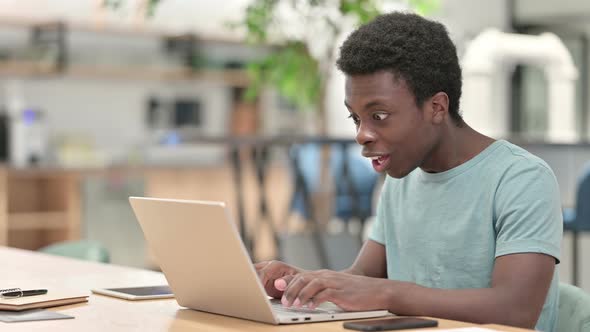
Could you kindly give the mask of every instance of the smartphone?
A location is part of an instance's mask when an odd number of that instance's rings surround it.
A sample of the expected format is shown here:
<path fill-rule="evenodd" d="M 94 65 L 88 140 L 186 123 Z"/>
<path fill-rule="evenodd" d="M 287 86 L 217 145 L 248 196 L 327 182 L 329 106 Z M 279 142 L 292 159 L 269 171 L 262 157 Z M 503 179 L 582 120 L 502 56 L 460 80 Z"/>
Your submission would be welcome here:
<path fill-rule="evenodd" d="M 438 321 L 428 319 L 413 317 L 398 317 L 400 318 L 395 318 L 375 320 L 348 322 L 343 323 L 343 328 L 361 331 L 379 331 L 396 330 L 420 328 L 433 327 L 438 327 Z"/>
<path fill-rule="evenodd" d="M 116 297 L 131 300 L 158 299 L 163 298 L 173 298 L 174 295 L 168 285 L 162 285 L 160 286 L 129 287 L 121 288 L 112 288 L 92 289 L 93 294 L 94 293 Z"/>

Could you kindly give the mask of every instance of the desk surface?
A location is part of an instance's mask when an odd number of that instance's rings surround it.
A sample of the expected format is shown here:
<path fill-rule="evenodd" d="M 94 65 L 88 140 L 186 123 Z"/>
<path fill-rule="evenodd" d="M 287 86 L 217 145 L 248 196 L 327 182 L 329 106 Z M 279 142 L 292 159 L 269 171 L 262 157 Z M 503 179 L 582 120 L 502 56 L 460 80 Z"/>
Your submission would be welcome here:
<path fill-rule="evenodd" d="M 342 322 L 332 322 L 282 326 L 276 326 L 223 316 L 204 313 L 182 308 L 173 299 L 138 301 L 128 301 L 92 294 L 88 303 L 50 308 L 50 310 L 74 316 L 76 319 L 17 323 L 0 323 L 0 330 L 5 331 L 166 331 L 174 332 L 187 331 L 218 331 L 222 332 L 235 331 L 349 331 L 342 328 Z M 50 289 L 70 288 L 88 291 L 93 288 L 151 285 L 167 283 L 162 273 L 145 270 L 75 260 L 16 249 L 0 247 L 0 256 L 3 264 L 2 269 L 1 280 L 28 281 L 41 284 Z M 455 321 L 439 320 L 440 328 L 466 327 L 475 325 Z M 484 326 L 502 331 L 528 331 L 519 329 L 493 325 Z"/>

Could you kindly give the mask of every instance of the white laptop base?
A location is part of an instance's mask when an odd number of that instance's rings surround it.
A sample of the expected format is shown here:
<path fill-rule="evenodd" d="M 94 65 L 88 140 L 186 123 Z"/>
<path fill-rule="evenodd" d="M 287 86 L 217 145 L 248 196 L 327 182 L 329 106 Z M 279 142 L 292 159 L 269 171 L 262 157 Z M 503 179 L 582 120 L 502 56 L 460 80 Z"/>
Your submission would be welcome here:
<path fill-rule="evenodd" d="M 192 309 L 273 324 L 286 324 L 377 317 L 388 315 L 388 311 L 384 310 L 356 312 L 345 312 L 335 306 L 328 303 L 319 306 L 317 310 L 283 308 L 278 304 L 279 313 L 272 309 L 271 302 L 258 278 L 254 268 L 235 226 L 224 203 L 216 202 L 130 197 L 130 203 L 143 231 L 147 242 L 168 281 L 179 305 Z"/>
<path fill-rule="evenodd" d="M 282 306 L 280 300 L 272 299 L 271 302 L 271 307 L 277 319 L 279 324 L 288 324 L 337 320 L 356 319 L 376 317 L 387 315 L 388 311 L 372 311 L 348 312 L 331 303 L 323 303 L 315 309 L 297 308 L 287 308 Z"/>

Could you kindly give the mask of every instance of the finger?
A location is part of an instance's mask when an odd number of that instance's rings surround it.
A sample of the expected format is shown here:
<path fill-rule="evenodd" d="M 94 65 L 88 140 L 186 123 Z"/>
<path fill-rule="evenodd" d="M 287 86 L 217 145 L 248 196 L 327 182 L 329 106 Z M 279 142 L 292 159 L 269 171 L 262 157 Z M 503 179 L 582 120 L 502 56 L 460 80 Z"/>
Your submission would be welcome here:
<path fill-rule="evenodd" d="M 276 279 L 274 282 L 274 286 L 276 290 L 280 291 L 284 291 L 287 287 L 288 284 L 286 280 L 282 278 L 280 279 Z"/>
<path fill-rule="evenodd" d="M 337 296 L 338 292 L 337 290 L 331 288 L 327 288 L 315 294 L 313 298 L 309 300 L 307 304 L 308 308 L 313 309 L 317 308 L 320 305 L 325 302 L 329 301 L 334 303 L 338 305 L 339 300 Z"/>
<path fill-rule="evenodd" d="M 284 292 L 281 301 L 284 306 L 289 307 L 293 305 L 297 306 L 300 305 L 300 301 L 294 302 L 297 298 L 300 291 L 314 278 L 309 274 L 299 274 L 294 277 L 292 281 L 288 283 L 287 288 Z"/>
<path fill-rule="evenodd" d="M 301 289 L 295 301 L 295 302 L 299 302 L 300 306 L 304 306 L 308 304 L 309 301 L 316 297 L 317 294 L 327 289 L 330 289 L 326 280 L 321 278 L 315 278 L 309 282 L 306 286 Z"/>
<path fill-rule="evenodd" d="M 260 280 L 261 280 L 263 284 L 267 285 L 270 279 L 274 279 L 273 275 L 274 273 L 273 269 L 271 269 L 273 261 L 266 261 L 255 264 L 255 266 L 256 270 Z"/>
<path fill-rule="evenodd" d="M 269 270 L 268 267 L 271 262 L 266 261 L 264 262 L 256 263 L 255 266 L 258 277 L 261 283 L 265 289 L 268 295 L 274 297 L 274 298 L 282 296 L 282 293 L 277 293 L 274 287 L 273 282 L 274 284 L 274 279 L 272 275 L 272 270 Z"/>
<path fill-rule="evenodd" d="M 254 266 L 257 271 L 262 269 L 266 267 L 272 263 L 272 261 L 260 261 L 262 262 L 255 263 Z"/>
<path fill-rule="evenodd" d="M 274 283 L 275 288 L 280 291 L 285 291 L 290 282 L 294 279 L 295 276 L 293 275 L 287 275 L 275 280 Z"/>

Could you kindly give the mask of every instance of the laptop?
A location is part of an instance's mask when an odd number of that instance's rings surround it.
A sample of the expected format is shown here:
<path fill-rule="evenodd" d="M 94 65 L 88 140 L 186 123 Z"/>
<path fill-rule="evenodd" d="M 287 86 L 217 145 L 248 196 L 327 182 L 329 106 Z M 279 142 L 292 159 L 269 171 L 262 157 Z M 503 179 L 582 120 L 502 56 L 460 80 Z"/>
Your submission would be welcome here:
<path fill-rule="evenodd" d="M 272 324 L 287 324 L 378 317 L 388 315 L 388 310 L 347 312 L 330 303 L 324 303 L 314 310 L 302 308 L 283 308 L 279 301 L 268 297 L 263 287 L 226 206 L 221 202 L 179 200 L 135 197 L 130 197 L 130 203 L 142 229 L 149 247 L 157 260 L 172 290 L 179 305 L 191 309 Z"/>

